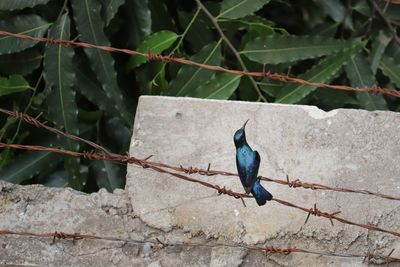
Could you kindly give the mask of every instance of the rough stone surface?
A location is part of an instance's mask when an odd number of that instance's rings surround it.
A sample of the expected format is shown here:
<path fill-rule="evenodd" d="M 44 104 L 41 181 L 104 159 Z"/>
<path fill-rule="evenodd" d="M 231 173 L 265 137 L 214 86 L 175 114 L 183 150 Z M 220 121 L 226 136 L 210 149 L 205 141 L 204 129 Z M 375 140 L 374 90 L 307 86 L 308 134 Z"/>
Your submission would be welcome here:
<path fill-rule="evenodd" d="M 137 243 L 131 242 L 96 240 L 57 240 L 53 243 L 51 238 L 30 237 L 7 235 L 0 235 L 0 266 L 146 266 L 185 266 L 189 265 L 206 266 L 210 263 L 212 248 L 196 247 L 163 247 L 145 241 L 158 239 L 168 243 L 176 238 L 182 241 L 190 239 L 183 231 L 178 229 L 172 233 L 166 233 L 148 226 L 139 219 L 135 214 L 128 196 L 124 190 L 116 190 L 114 194 L 108 193 L 103 189 L 96 193 L 88 195 L 69 189 L 62 189 L 48 188 L 41 186 L 19 186 L 0 181 L 0 230 L 26 231 L 35 233 L 56 232 L 95 234 L 99 236 L 114 237 L 140 241 Z"/>
<path fill-rule="evenodd" d="M 400 257 L 400 239 L 392 236 L 337 223 L 332 227 L 329 220 L 313 216 L 305 226 L 306 213 L 271 202 L 260 208 L 250 199 L 246 200 L 247 208 L 243 207 L 241 201 L 227 196 L 218 196 L 216 192 L 196 184 L 181 181 L 176 178 L 134 166 L 129 166 L 126 190 L 116 190 L 112 195 L 103 189 L 93 194 L 85 194 L 69 189 L 48 188 L 41 186 L 18 186 L 0 181 L 0 229 L 41 233 L 46 232 L 89 233 L 139 241 L 134 242 L 95 240 L 58 240 L 52 245 L 52 238 L 0 235 L 0 266 L 262 266 L 364 266 L 362 258 L 317 256 L 308 254 L 274 255 L 266 256 L 260 252 L 237 247 L 215 246 L 224 243 L 246 245 L 290 246 L 342 254 L 359 254 L 367 251 L 385 254 L 396 248 L 392 256 Z M 346 187 L 366 189 L 398 196 L 400 181 L 399 150 L 400 114 L 388 112 L 369 112 L 357 110 L 337 110 L 326 113 L 314 107 L 203 100 L 182 98 L 141 97 L 137 111 L 130 153 L 141 158 L 153 155 L 152 160 L 175 165 L 206 167 L 210 162 L 213 169 L 235 171 L 233 134 L 248 118 L 247 135 L 250 145 L 260 153 L 262 160 L 260 174 L 272 177 L 283 177 L 287 174 L 306 181 Z M 332 212 L 340 210 L 342 216 L 358 222 L 371 224 L 400 232 L 400 211 L 399 202 L 354 194 L 296 189 L 269 183 L 262 183 L 277 197 L 311 208 L 315 202 L 321 210 Z M 237 177 L 203 177 L 193 176 L 238 191 L 243 190 Z M 204 246 L 162 246 L 161 244 L 181 244 L 183 242 L 199 243 Z M 160 244 L 151 243 L 158 238 Z"/>
<path fill-rule="evenodd" d="M 266 104 L 242 102 L 201 100 L 184 98 L 142 97 L 136 117 L 130 153 L 138 158 L 153 155 L 152 160 L 174 165 L 192 166 L 206 168 L 209 162 L 214 169 L 235 171 L 235 148 L 233 142 L 233 134 L 249 118 L 246 134 L 249 144 L 261 154 L 260 174 L 270 177 L 295 177 L 306 181 L 344 187 L 363 189 L 399 196 L 400 182 L 400 141 L 400 114 L 391 112 L 370 112 L 359 110 L 337 110 L 326 112 L 311 106 Z M 207 238 L 224 239 L 237 243 L 294 246 L 340 253 L 358 254 L 367 251 L 386 253 L 393 248 L 400 248 L 400 240 L 392 236 L 337 223 L 332 227 L 330 221 L 323 218 L 311 217 L 308 224 L 304 225 L 306 213 L 271 202 L 263 207 L 258 207 L 255 201 L 246 200 L 247 207 L 242 206 L 241 201 L 227 196 L 219 196 L 215 191 L 197 184 L 182 181 L 167 174 L 162 174 L 129 165 L 126 189 L 129 193 L 136 213 L 147 225 L 167 232 L 177 228 L 182 229 L 193 235 L 203 234 Z M 321 210 L 332 212 L 341 211 L 340 216 L 358 222 L 398 231 L 400 227 L 400 207 L 398 202 L 356 194 L 294 189 L 271 183 L 264 183 L 274 196 L 310 208 L 316 203 Z M 305 255 L 276 259 L 277 265 L 326 264 L 333 262 L 331 258 Z M 223 185 L 235 191 L 243 191 L 238 177 L 204 177 L 194 176 L 215 184 Z M 355 259 L 346 259 L 347 263 Z"/>

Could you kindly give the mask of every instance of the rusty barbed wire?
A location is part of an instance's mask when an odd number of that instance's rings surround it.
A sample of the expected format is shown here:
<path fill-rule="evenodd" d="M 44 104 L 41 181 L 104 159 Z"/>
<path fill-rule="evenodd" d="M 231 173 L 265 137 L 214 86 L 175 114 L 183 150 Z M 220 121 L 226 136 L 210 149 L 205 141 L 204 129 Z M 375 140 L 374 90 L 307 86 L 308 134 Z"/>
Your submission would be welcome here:
<path fill-rule="evenodd" d="M 263 176 L 259 176 L 260 180 L 276 183 L 282 185 L 286 185 L 290 188 L 301 188 L 315 190 L 324 190 L 348 193 L 354 193 L 368 195 L 396 201 L 400 200 L 400 197 L 393 196 L 389 195 L 362 189 L 351 189 L 347 188 L 330 186 L 316 183 L 303 182 L 299 178 L 292 181 L 289 180 L 289 176 L 286 176 L 286 180 L 272 178 Z M 117 154 L 112 153 L 108 151 L 103 147 L 95 143 L 71 134 L 67 134 L 55 128 L 46 125 L 46 122 L 41 123 L 38 119 L 41 114 L 35 117 L 30 116 L 20 112 L 7 110 L 0 107 L 0 112 L 12 117 L 22 120 L 34 126 L 43 128 L 51 132 L 58 134 L 76 141 L 82 142 L 92 147 L 109 155 L 108 160 L 114 157 L 119 161 L 125 162 L 129 157 L 128 155 L 124 160 Z M 181 165 L 178 167 L 156 162 L 148 161 L 151 156 L 141 161 L 141 164 L 148 162 L 157 167 L 166 168 L 179 172 L 182 172 L 186 174 L 196 174 L 210 176 L 220 175 L 227 176 L 238 176 L 238 174 L 221 170 L 211 170 L 211 165 L 209 162 L 207 169 L 198 168 L 192 166 L 188 167 L 184 167 Z M 91 157 L 87 154 L 82 157 Z M 100 158 L 96 158 L 97 160 L 101 160 Z"/>
<path fill-rule="evenodd" d="M 271 254 L 275 254 L 288 255 L 294 252 L 299 252 L 299 250 L 294 247 L 281 248 L 272 246 L 267 246 L 263 249 L 266 255 Z"/>
<path fill-rule="evenodd" d="M 77 239 L 75 240 L 84 239 L 103 239 L 99 237 L 94 235 L 86 234 L 81 234 L 77 233 L 71 234 L 63 232 L 59 232 L 43 233 L 22 232 L 21 231 L 0 230 L 0 235 L 17 235 L 21 236 L 42 237 L 50 237 L 60 239 Z"/>
<path fill-rule="evenodd" d="M 235 198 L 250 198 L 252 197 L 244 193 L 234 192 L 218 185 L 213 184 L 174 172 L 166 170 L 159 166 L 164 164 L 153 164 L 152 162 L 128 156 L 115 154 L 111 155 L 100 154 L 96 152 L 92 151 L 88 152 L 78 152 L 62 149 L 52 147 L 38 146 L 29 145 L 11 144 L 0 143 L 0 148 L 11 148 L 23 150 L 46 151 L 77 157 L 82 157 L 86 159 L 93 160 L 104 160 L 113 161 L 126 162 L 130 164 L 134 164 L 143 168 L 148 168 L 152 169 L 161 173 L 166 173 L 181 179 L 195 183 L 198 183 L 209 188 L 216 190 L 219 194 L 223 194 L 231 196 Z"/>
<path fill-rule="evenodd" d="M 78 136 L 66 133 L 53 127 L 47 126 L 47 121 L 41 123 L 38 119 L 41 117 L 42 113 L 35 117 L 30 116 L 27 114 L 20 112 L 16 111 L 12 111 L 1 108 L 0 107 L 0 112 L 5 114 L 9 116 L 25 122 L 32 125 L 36 126 L 38 128 L 42 128 L 47 130 L 53 133 L 63 136 L 72 140 L 78 141 L 86 144 L 94 148 L 104 152 L 110 155 L 113 155 L 108 150 L 101 146 L 91 141 L 82 138 Z"/>
<path fill-rule="evenodd" d="M 92 240 L 103 240 L 116 242 L 120 242 L 140 244 L 144 244 L 148 243 L 159 246 L 161 248 L 176 246 L 211 247 L 227 247 L 242 248 L 250 250 L 262 252 L 267 256 L 272 254 L 276 254 L 284 256 L 287 256 L 293 253 L 302 253 L 322 256 L 339 257 L 347 257 L 362 258 L 364 262 L 381 261 L 384 263 L 400 262 L 400 258 L 391 256 L 395 250 L 393 249 L 386 255 L 382 255 L 368 251 L 360 254 L 343 254 L 331 252 L 317 251 L 293 247 L 263 246 L 251 246 L 239 244 L 223 243 L 203 243 L 187 241 L 169 243 L 162 241 L 158 238 L 145 240 L 139 240 L 128 238 L 106 236 L 102 236 L 95 234 L 67 233 L 63 232 L 57 232 L 37 233 L 21 231 L 0 230 L 0 235 L 13 235 L 31 237 L 52 238 L 52 245 L 56 239 L 71 239 L 74 243 L 79 240 L 89 239 Z"/>
<path fill-rule="evenodd" d="M 344 224 L 352 225 L 356 226 L 373 231 L 376 231 L 385 233 L 398 237 L 400 237 L 400 232 L 397 232 L 385 229 L 369 224 L 364 224 L 353 222 L 349 220 L 336 216 L 336 215 L 341 212 L 337 211 L 332 213 L 325 212 L 320 210 L 316 208 L 316 204 L 314 204 L 314 208 L 312 208 L 308 209 L 280 199 L 274 198 L 272 200 L 277 202 L 286 206 L 292 207 L 309 213 L 308 214 L 306 221 L 307 222 L 309 216 L 312 215 L 320 217 L 324 217 L 330 220 L 333 225 L 333 220 L 339 221 L 340 222 Z"/>
<path fill-rule="evenodd" d="M 250 198 L 247 194 L 236 192 L 229 189 L 184 175 L 166 170 L 162 168 L 172 169 L 189 175 L 196 173 L 202 175 L 212 176 L 216 175 L 237 176 L 237 174 L 229 172 L 216 170 L 210 170 L 210 165 L 205 169 L 193 167 L 188 168 L 171 166 L 166 164 L 149 161 L 148 158 L 142 160 L 134 157 L 119 155 L 111 153 L 101 146 L 95 143 L 73 135 L 67 134 L 55 128 L 46 125 L 38 121 L 41 114 L 34 118 L 21 112 L 4 110 L 0 108 L 0 111 L 4 113 L 33 125 L 39 128 L 43 128 L 57 134 L 62 135 L 73 140 L 85 143 L 106 154 L 100 154 L 94 151 L 86 152 L 78 152 L 55 148 L 0 143 L 0 147 L 8 147 L 16 149 L 22 149 L 42 151 L 47 151 L 94 160 L 107 160 L 125 162 L 154 170 L 161 173 L 166 173 L 181 179 L 199 184 L 216 190 L 219 194 L 223 194 L 237 198 Z M 101 46 L 75 41 L 37 37 L 0 31 L 0 35 L 11 36 L 32 41 L 45 42 L 51 45 L 61 45 L 67 47 L 81 47 L 106 51 L 124 53 L 132 55 L 147 57 L 151 60 L 160 60 L 168 63 L 173 62 L 189 65 L 193 65 L 201 68 L 228 73 L 241 76 L 262 77 L 287 83 L 293 83 L 338 90 L 378 93 L 400 97 L 400 91 L 379 87 L 357 88 L 341 85 L 332 85 L 308 81 L 280 74 L 268 72 L 252 72 L 226 69 L 222 67 L 209 65 L 171 56 L 148 53 L 142 53 L 132 50 Z M 57 239 L 70 239 L 74 241 L 84 239 L 107 240 L 111 241 L 160 244 L 164 246 L 221 246 L 240 247 L 263 252 L 267 255 L 272 254 L 288 255 L 292 253 L 306 253 L 327 256 L 350 257 L 361 257 L 363 261 L 382 260 L 387 263 L 400 262 L 400 258 L 392 257 L 393 248 L 387 256 L 379 255 L 369 252 L 357 255 L 351 255 L 314 251 L 292 247 L 283 248 L 271 246 L 261 247 L 253 247 L 219 243 L 214 245 L 190 242 L 183 242 L 179 244 L 166 244 L 157 239 L 144 241 L 114 237 L 106 237 L 93 234 L 67 233 L 63 232 L 45 233 L 36 233 L 0 230 L 0 235 L 13 235 L 41 237 Z M 274 198 L 277 203 L 304 211 L 308 213 L 305 223 L 307 223 L 311 215 L 328 218 L 333 226 L 333 220 L 367 229 L 386 233 L 400 237 L 400 233 L 380 228 L 372 225 L 356 223 L 337 216 L 341 211 L 330 213 L 319 210 L 315 203 L 313 208 L 308 209 L 280 199 Z M 291 188 L 302 188 L 314 190 L 329 190 L 341 192 L 357 193 L 376 196 L 392 200 L 400 200 L 400 198 L 364 190 L 359 190 L 326 186 L 320 184 L 303 182 L 298 179 L 290 181 L 287 176 L 287 181 L 260 176 L 261 180 L 287 185 Z"/>
<path fill-rule="evenodd" d="M 30 41 L 47 43 L 50 45 L 58 45 L 66 47 L 79 47 L 99 50 L 112 53 L 122 53 L 130 55 L 145 57 L 149 59 L 163 61 L 168 63 L 170 62 L 174 62 L 186 65 L 196 66 L 197 67 L 214 71 L 223 72 L 240 76 L 261 77 L 286 83 L 290 83 L 299 84 L 322 88 L 346 91 L 377 93 L 394 96 L 395 97 L 400 97 L 400 91 L 392 89 L 374 86 L 370 87 L 356 88 L 344 85 L 334 85 L 316 82 L 312 82 L 298 78 L 271 72 L 270 71 L 254 72 L 228 69 L 220 66 L 208 65 L 183 58 L 150 53 L 143 53 L 133 50 L 100 45 L 96 45 L 88 43 L 72 40 L 66 40 L 41 37 L 33 37 L 28 35 L 4 31 L 0 31 L 0 36 L 9 36 Z"/>
<path fill-rule="evenodd" d="M 273 178 L 259 175 L 261 176 L 257 177 L 264 181 L 276 183 L 282 185 L 286 185 L 290 188 L 294 189 L 299 188 L 315 190 L 323 190 L 340 192 L 349 193 L 354 193 L 368 195 L 382 198 L 392 200 L 400 201 L 400 197 L 393 196 L 363 189 L 353 189 L 341 187 L 337 187 L 325 185 L 317 183 L 304 182 L 299 179 L 297 179 L 290 181 L 288 175 L 286 176 L 286 180 Z M 181 165 L 177 167 L 165 165 L 163 167 L 169 168 L 174 170 L 183 172 L 189 174 L 196 174 L 210 176 L 218 175 L 227 176 L 238 176 L 238 174 L 221 170 L 211 170 L 209 166 L 207 169 L 204 169 L 190 166 L 186 168 Z"/>
<path fill-rule="evenodd" d="M 132 157 L 121 155 L 110 155 L 100 154 L 93 151 L 91 152 L 78 152 L 62 149 L 50 147 L 25 145 L 0 143 L 0 148 L 7 147 L 17 149 L 43 151 L 47 151 L 77 157 L 82 157 L 93 160 L 105 160 L 125 162 L 139 166 L 143 168 L 148 168 L 156 171 L 160 173 L 165 173 L 186 181 L 197 183 L 217 191 L 219 195 L 224 194 L 238 199 L 249 198 L 254 198 L 247 194 L 233 191 L 224 187 L 197 179 L 178 173 L 170 171 L 148 161 Z M 373 225 L 357 223 L 337 216 L 338 211 L 330 213 L 317 209 L 316 203 L 313 208 L 306 208 L 274 197 L 272 200 L 282 205 L 298 209 L 308 213 L 308 217 L 312 215 L 329 219 L 333 225 L 333 219 L 344 224 L 352 225 L 373 231 L 385 233 L 398 237 L 400 237 L 400 232 L 393 231 L 381 228 Z M 306 222 L 309 221 L 307 217 Z"/>
<path fill-rule="evenodd" d="M 311 215 L 318 216 L 322 216 L 321 214 L 323 213 L 330 221 L 332 226 L 334 226 L 333 219 L 332 221 L 332 216 L 336 215 L 337 214 L 341 213 L 341 211 L 337 211 L 332 213 L 322 212 L 317 208 L 316 203 L 315 203 L 313 208 L 310 208 L 306 219 L 304 223 L 304 226 L 307 223 Z"/>

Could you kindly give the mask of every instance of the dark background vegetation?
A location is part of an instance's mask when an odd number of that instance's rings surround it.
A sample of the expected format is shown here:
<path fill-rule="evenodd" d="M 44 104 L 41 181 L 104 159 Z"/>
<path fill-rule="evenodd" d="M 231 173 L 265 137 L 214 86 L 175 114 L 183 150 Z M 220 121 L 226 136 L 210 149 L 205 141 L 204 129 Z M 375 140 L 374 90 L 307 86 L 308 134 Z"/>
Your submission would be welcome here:
<path fill-rule="evenodd" d="M 0 107 L 36 116 L 42 113 L 41 119 L 68 133 L 92 140 L 115 153 L 125 154 L 128 150 L 137 103 L 139 95 L 161 95 L 254 101 L 315 105 L 325 110 L 340 108 L 400 111 L 398 98 L 382 95 L 326 89 L 294 84 L 286 84 L 265 79 L 251 79 L 172 63 L 167 63 L 77 47 L 69 48 L 0 36 Z M 273 0 L 225 0 L 202 2 L 217 20 L 219 25 L 236 49 L 247 69 L 253 71 L 269 71 L 297 76 L 309 81 L 364 87 L 379 86 L 395 89 L 400 86 L 400 61 L 399 38 L 396 31 L 400 22 L 400 4 L 374 0 L 295 0 L 291 1 Z M 195 1 L 137 0 L 16 0 L 0 2 L 0 30 L 56 39 L 75 39 L 83 42 L 188 58 L 198 62 L 234 69 L 243 69 L 235 54 L 220 37 L 218 31 Z M 39 183 L 51 186 L 69 186 L 89 193 L 103 186 L 110 191 L 124 186 L 125 166 L 121 164 L 73 158 L 48 152 L 20 151 L 3 148 L 0 152 L 0 179 L 22 184 Z M 89 147 L 57 136 L 3 115 L 0 119 L 0 135 L 2 142 L 60 147 L 71 150 L 88 151 Z"/>

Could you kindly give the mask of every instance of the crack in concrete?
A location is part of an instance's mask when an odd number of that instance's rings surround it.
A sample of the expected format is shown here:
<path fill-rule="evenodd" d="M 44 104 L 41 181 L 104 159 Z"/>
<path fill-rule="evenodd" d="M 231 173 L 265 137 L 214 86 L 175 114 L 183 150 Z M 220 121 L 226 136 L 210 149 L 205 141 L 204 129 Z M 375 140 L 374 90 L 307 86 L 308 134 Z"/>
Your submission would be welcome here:
<path fill-rule="evenodd" d="M 145 213 L 141 213 L 139 216 L 143 215 L 147 215 L 156 213 L 167 210 L 171 209 L 174 210 L 179 207 L 193 203 L 200 200 L 203 200 L 215 197 L 216 197 L 220 196 L 218 195 L 213 194 L 213 195 L 206 196 L 204 197 L 198 198 L 188 201 L 183 202 L 178 204 L 174 206 L 165 207 L 163 208 L 151 211 Z"/>

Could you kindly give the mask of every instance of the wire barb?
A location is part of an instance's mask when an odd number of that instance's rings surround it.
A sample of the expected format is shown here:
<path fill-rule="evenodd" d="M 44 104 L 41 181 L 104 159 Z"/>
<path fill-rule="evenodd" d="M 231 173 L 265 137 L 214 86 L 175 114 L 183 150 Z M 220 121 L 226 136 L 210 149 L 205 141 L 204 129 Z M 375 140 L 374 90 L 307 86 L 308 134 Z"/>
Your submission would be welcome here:
<path fill-rule="evenodd" d="M 286 248 L 282 248 L 271 246 L 266 246 L 264 249 L 266 255 L 271 254 L 277 254 L 286 255 L 284 256 L 291 254 L 291 253 L 296 251 L 296 249 L 295 247 L 291 248 L 291 247 Z"/>
<path fill-rule="evenodd" d="M 55 244 L 55 240 L 58 239 L 72 239 L 74 245 L 75 243 L 76 245 L 76 240 L 79 240 L 85 238 L 78 233 L 70 234 L 62 232 L 58 232 L 56 231 L 52 234 L 53 238 L 51 245 Z"/>
<path fill-rule="evenodd" d="M 313 208 L 310 208 L 306 219 L 304 223 L 304 226 L 307 223 L 311 215 L 318 216 L 322 216 L 328 218 L 330 221 L 332 226 L 334 226 L 333 219 L 332 221 L 333 217 L 334 216 L 338 214 L 342 212 L 341 211 L 337 211 L 332 213 L 323 212 L 318 209 L 315 203 Z"/>
<path fill-rule="evenodd" d="M 218 193 L 218 195 L 221 195 L 222 194 L 231 196 L 237 199 L 242 198 L 242 196 L 241 196 L 237 193 L 232 191 L 232 190 L 226 188 L 225 186 L 221 187 L 217 185 L 216 185 Z"/>

